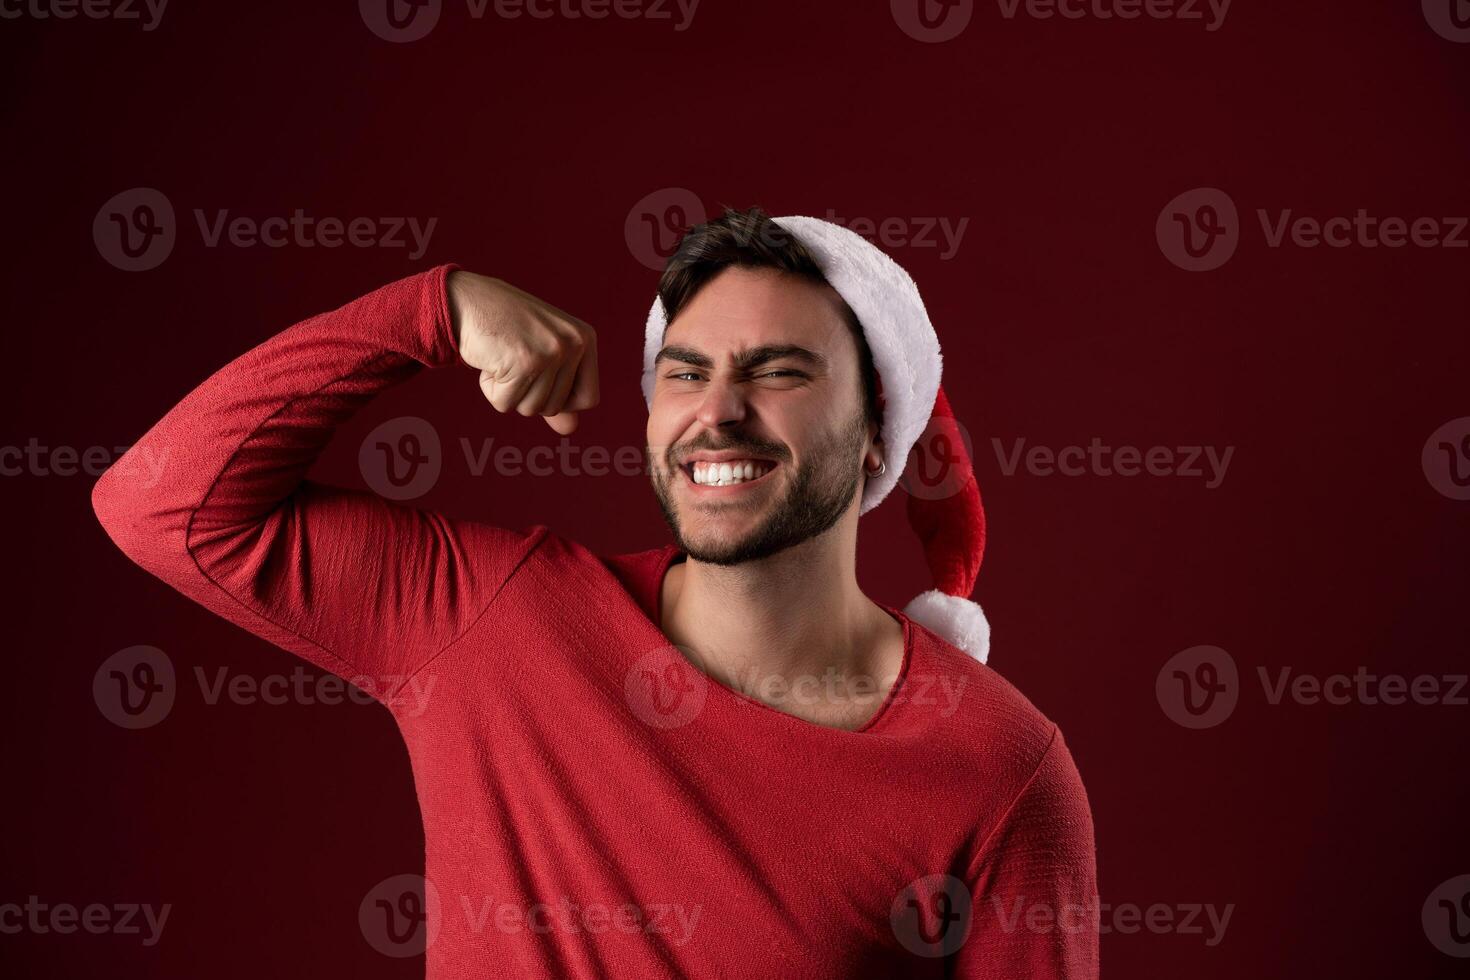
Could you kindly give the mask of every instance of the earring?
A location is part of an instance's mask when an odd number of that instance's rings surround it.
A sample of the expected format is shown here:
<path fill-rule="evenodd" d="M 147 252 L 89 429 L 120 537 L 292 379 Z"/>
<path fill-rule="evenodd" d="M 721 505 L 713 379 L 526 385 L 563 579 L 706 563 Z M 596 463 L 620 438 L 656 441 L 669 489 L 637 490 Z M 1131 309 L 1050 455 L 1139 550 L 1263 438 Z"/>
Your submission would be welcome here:
<path fill-rule="evenodd" d="M 880 459 L 879 468 L 875 471 L 866 471 L 870 477 L 881 477 L 886 471 L 886 462 Z"/>

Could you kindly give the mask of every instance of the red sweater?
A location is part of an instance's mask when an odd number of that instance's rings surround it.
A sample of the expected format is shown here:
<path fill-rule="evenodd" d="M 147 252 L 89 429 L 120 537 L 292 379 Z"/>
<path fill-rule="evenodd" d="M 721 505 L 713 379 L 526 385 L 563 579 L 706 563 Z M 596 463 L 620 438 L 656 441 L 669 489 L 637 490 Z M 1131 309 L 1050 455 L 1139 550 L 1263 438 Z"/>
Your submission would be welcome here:
<path fill-rule="evenodd" d="M 342 422 L 379 392 L 424 368 L 460 364 L 448 314 L 444 266 L 402 280 L 285 330 L 222 368 L 180 402 L 94 488 L 94 509 L 112 539 L 133 561 L 222 617 L 370 691 L 391 710 L 409 749 L 426 837 L 427 910 L 388 894 L 364 901 L 363 927 L 371 942 L 426 941 L 429 978 L 853 978 L 857 977 L 1090 978 L 1098 974 L 1093 825 L 1084 789 L 1059 730 L 1002 678 L 886 605 L 903 626 L 905 668 L 883 708 L 858 732 L 803 722 L 705 677 L 670 646 L 659 628 L 659 582 L 677 554 L 672 547 L 604 558 L 540 525 L 517 531 L 420 510 L 304 480 L 308 468 Z M 149 488 L 134 476 L 141 453 L 167 459 L 162 479 Z"/>

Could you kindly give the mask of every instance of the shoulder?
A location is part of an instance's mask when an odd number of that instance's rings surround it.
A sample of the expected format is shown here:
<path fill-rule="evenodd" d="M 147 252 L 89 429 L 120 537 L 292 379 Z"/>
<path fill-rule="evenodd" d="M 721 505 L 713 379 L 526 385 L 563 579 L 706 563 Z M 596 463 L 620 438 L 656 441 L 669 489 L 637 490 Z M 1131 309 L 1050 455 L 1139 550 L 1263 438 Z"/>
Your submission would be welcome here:
<path fill-rule="evenodd" d="M 903 690 L 913 703 L 905 715 L 912 735 L 919 736 L 942 758 L 959 789 L 978 790 L 994 798 L 1015 798 L 1036 778 L 1065 778 L 1072 760 L 1059 726 L 997 670 L 980 662 L 912 620 L 912 650 Z"/>
<path fill-rule="evenodd" d="M 657 591 L 664 571 L 677 551 L 671 544 L 632 552 L 608 554 L 600 553 L 542 524 L 533 529 L 538 543 L 528 557 L 522 575 L 528 586 L 587 596 L 612 593 L 630 595 L 651 619 L 657 612 Z"/>
<path fill-rule="evenodd" d="M 659 594 L 665 572 L 679 551 L 672 545 L 665 545 L 636 552 L 604 556 L 598 559 L 639 604 L 650 619 L 658 620 Z"/>

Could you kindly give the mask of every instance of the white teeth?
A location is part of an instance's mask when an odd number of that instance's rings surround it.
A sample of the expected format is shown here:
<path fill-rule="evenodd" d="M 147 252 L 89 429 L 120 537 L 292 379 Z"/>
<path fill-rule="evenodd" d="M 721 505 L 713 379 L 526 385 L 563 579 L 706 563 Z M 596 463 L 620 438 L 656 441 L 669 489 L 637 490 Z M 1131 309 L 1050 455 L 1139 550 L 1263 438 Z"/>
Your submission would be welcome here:
<path fill-rule="evenodd" d="M 743 461 L 715 463 L 696 462 L 692 468 L 693 482 L 699 485 L 718 486 L 732 485 L 756 478 L 766 473 L 772 465 L 762 461 Z"/>

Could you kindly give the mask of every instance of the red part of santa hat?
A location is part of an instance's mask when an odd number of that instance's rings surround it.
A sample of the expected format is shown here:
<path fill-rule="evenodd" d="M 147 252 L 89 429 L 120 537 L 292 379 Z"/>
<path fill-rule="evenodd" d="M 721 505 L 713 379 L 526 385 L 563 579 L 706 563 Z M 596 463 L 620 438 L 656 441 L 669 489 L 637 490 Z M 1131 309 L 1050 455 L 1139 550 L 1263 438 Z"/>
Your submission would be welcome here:
<path fill-rule="evenodd" d="M 929 425 L 913 448 L 907 462 L 907 521 L 921 543 L 935 588 L 914 598 L 904 612 L 983 662 L 988 657 L 990 626 L 978 604 L 969 600 L 982 562 L 986 536 L 986 521 L 981 497 L 966 443 L 942 387 L 937 394 Z"/>
<path fill-rule="evenodd" d="M 888 255 L 857 233 L 831 222 L 805 215 L 772 219 L 807 248 L 828 282 L 842 296 L 862 326 L 883 391 L 883 418 L 880 433 L 886 456 L 884 470 L 866 480 L 859 512 L 871 511 L 897 485 L 906 465 L 916 467 L 907 481 L 909 523 L 922 542 L 935 587 L 905 605 L 904 614 L 984 663 L 988 656 L 990 629 L 981 607 L 969 599 L 983 552 L 985 523 L 978 487 L 961 432 L 940 386 L 942 359 L 938 340 L 912 277 Z M 647 319 L 642 387 L 647 403 L 652 405 L 655 356 L 661 347 L 667 319 L 661 299 L 656 297 Z M 930 483 L 936 463 L 940 483 Z"/>

